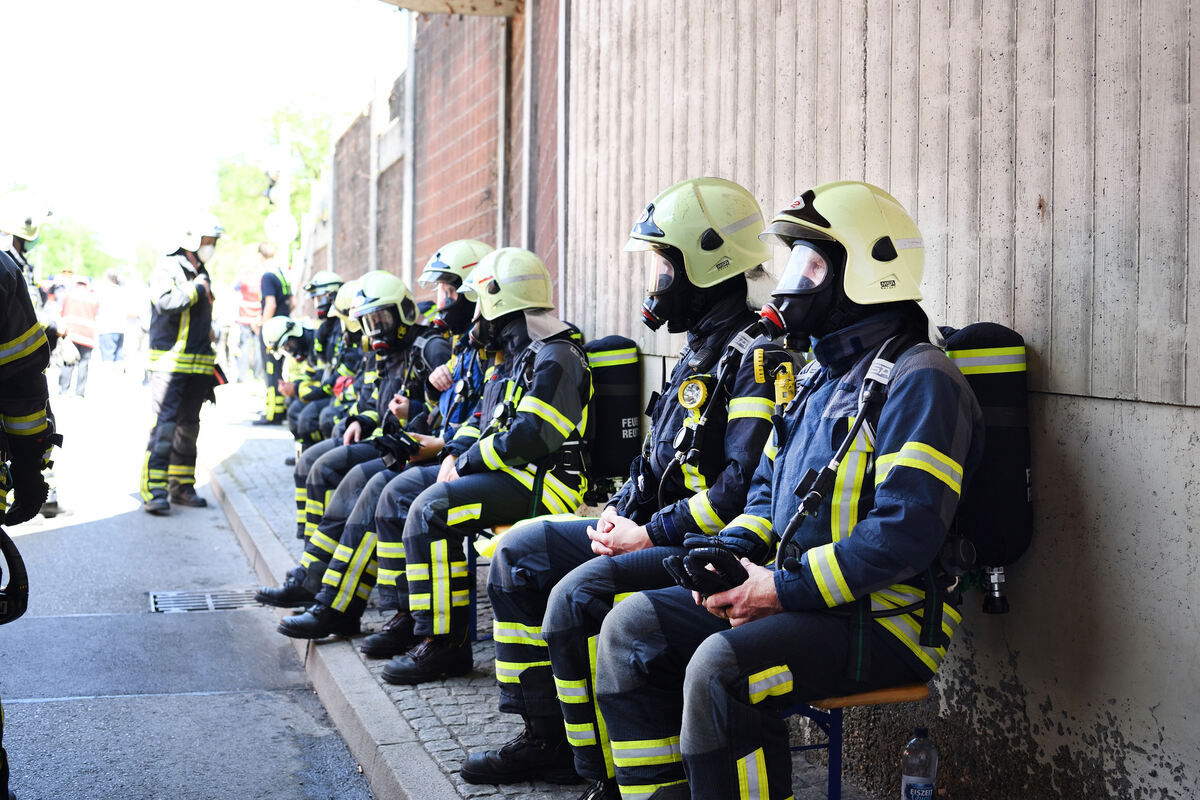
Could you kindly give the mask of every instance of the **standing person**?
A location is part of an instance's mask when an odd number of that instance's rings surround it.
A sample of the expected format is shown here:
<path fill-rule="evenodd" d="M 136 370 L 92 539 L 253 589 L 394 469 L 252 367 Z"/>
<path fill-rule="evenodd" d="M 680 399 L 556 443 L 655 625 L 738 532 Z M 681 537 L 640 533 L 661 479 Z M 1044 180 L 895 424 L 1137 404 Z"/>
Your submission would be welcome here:
<path fill-rule="evenodd" d="M 263 270 L 260 280 L 261 309 L 255 334 L 259 334 L 266 321 L 274 317 L 290 315 L 291 306 L 291 286 L 284 272 L 275 261 L 276 249 L 274 244 L 262 243 L 258 249 L 263 262 Z M 254 424 L 282 424 L 286 418 L 287 400 L 278 390 L 278 383 L 282 377 L 282 359 L 273 357 L 268 353 L 260 335 L 258 344 L 261 362 L 264 366 L 264 378 L 266 385 L 266 408 L 264 416 L 254 421 Z"/>
<path fill-rule="evenodd" d="M 655 394 L 650 409 L 650 436 L 628 473 L 635 477 L 607 502 L 599 519 L 564 516 L 521 522 L 499 540 L 487 586 L 495 614 L 495 647 L 501 711 L 522 715 L 527 725 L 520 736 L 497 750 L 472 753 L 462 765 L 462 778 L 473 783 L 509 783 L 539 778 L 559 782 L 575 780 L 577 774 L 601 786 L 607 775 L 604 730 L 595 718 L 589 652 L 615 593 L 673 582 L 661 565 L 664 555 L 681 552 L 686 536 L 707 538 L 742 513 L 751 478 L 771 428 L 773 386 L 755 381 L 755 353 L 780 353 L 778 346 L 745 332 L 759 320 L 747 303 L 747 274 L 769 259 L 769 250 L 757 237 L 765 227 L 760 207 L 748 190 L 730 181 L 706 177 L 679 182 L 658 194 L 632 229 L 625 250 L 649 251 L 643 322 L 654 331 L 665 324 L 671 333 L 687 333 L 686 345 L 665 387 Z M 703 417 L 703 433 L 684 443 L 677 437 Z M 564 688 L 561 707 L 556 693 L 556 683 Z"/>
<path fill-rule="evenodd" d="M 235 359 L 237 366 L 237 382 L 243 382 L 250 374 L 262 380 L 264 370 L 257 340 L 260 327 L 260 315 L 262 310 L 261 279 L 260 270 L 247 268 L 242 271 L 233 287 L 238 296 L 238 307 L 234 330 L 231 336 L 231 345 L 235 349 Z"/>
<path fill-rule="evenodd" d="M 62 365 L 59 377 L 59 393 L 65 395 L 70 388 L 73 374 L 75 378 L 75 395 L 83 398 L 85 394 L 91 355 L 97 344 L 97 317 L 99 301 L 87 278 L 83 276 L 75 276 L 73 285 L 66 292 L 59 324 L 59 335 L 64 336 L 75 345 L 80 356 L 74 364 Z"/>
<path fill-rule="evenodd" d="M 815 363 L 800 376 L 798 394 L 778 414 L 773 438 L 757 467 L 744 514 L 720 531 L 711 544 L 752 555 L 740 561 L 749 574 L 741 585 L 703 597 L 679 586 L 637 593 L 616 605 L 603 624 L 597 651 L 597 700 L 610 737 L 617 781 L 624 798 L 784 798 L 792 796 L 791 755 L 781 710 L 796 703 L 930 679 L 962 618 L 948 595 L 938 559 L 960 497 L 983 453 L 983 418 L 973 392 L 946 354 L 928 342 L 928 320 L 919 305 L 924 247 L 919 229 L 901 205 L 881 188 L 847 180 L 817 186 L 780 211 L 766 231 L 790 249 L 789 261 L 763 317 L 797 341 L 812 341 Z M 829 465 L 837 472 L 829 490 L 816 490 L 812 479 Z M 773 569 L 756 565 L 779 545 Z M 800 510 L 810 491 L 815 508 Z"/>
<path fill-rule="evenodd" d="M 212 394 L 215 357 L 211 344 L 212 320 L 212 290 L 205 263 L 210 260 L 223 229 L 211 218 L 183 231 L 150 276 L 151 314 L 149 330 L 149 373 L 155 424 L 151 431 L 143 468 L 141 494 L 146 512 L 158 515 L 168 514 L 171 504 L 195 507 L 207 506 L 206 500 L 195 493 L 195 468 L 200 408 Z"/>
<path fill-rule="evenodd" d="M 48 487 L 42 476 L 53 444 L 62 440 L 54 434 L 53 419 L 49 412 L 47 385 L 43 374 L 49 359 L 49 349 L 43 326 L 37 320 L 21 267 L 4 250 L 0 250 L 0 469 L 0 475 L 10 476 L 14 502 L 10 508 L 6 501 L 11 486 L 0 476 L 0 518 L 6 525 L 18 525 L 35 516 L 47 498 Z M 8 590 L 0 594 L 0 624 L 12 621 L 24 611 L 29 589 L 13 567 L 19 567 L 19 555 L 12 541 L 0 529 L 0 546 L 10 569 Z M 9 763 L 2 743 L 3 727 L 3 709 L 0 705 L 0 797 L 14 800 L 9 791 Z"/>
<path fill-rule="evenodd" d="M 124 373 L 124 345 L 125 333 L 131 322 L 130 305 L 123 286 L 116 270 L 110 269 L 105 274 L 96 291 L 98 306 L 96 321 L 98 344 L 102 361 L 113 364 L 113 371 Z"/>

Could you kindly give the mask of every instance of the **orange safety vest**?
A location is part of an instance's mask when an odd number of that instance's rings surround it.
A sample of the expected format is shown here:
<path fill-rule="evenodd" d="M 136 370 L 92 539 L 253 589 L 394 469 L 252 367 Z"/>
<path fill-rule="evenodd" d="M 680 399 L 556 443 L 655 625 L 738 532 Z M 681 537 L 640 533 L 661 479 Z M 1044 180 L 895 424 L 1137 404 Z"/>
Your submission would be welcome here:
<path fill-rule="evenodd" d="M 77 284 L 68 291 L 62 310 L 61 320 L 66 329 L 68 338 L 76 345 L 93 348 L 97 346 L 96 323 L 99 301 L 91 287 L 85 284 Z"/>

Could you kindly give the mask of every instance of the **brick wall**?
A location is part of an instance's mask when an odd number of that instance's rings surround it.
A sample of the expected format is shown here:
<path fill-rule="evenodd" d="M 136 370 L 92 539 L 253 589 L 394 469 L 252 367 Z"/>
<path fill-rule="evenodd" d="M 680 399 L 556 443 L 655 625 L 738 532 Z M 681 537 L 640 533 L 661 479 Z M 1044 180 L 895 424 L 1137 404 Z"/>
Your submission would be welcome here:
<path fill-rule="evenodd" d="M 350 277 L 360 275 L 365 271 L 369 260 L 369 202 L 370 180 L 370 108 L 366 110 L 337 141 L 334 158 L 335 170 L 334 201 L 334 268 L 341 276 Z"/>
<path fill-rule="evenodd" d="M 380 268 L 401 275 L 402 242 L 404 237 L 402 207 L 405 163 L 402 158 L 391 165 L 379 175 L 378 188 L 378 241 L 377 262 Z"/>
<path fill-rule="evenodd" d="M 476 238 L 495 245 L 497 164 L 500 21 L 487 17 L 433 15 L 419 23 L 414 62 L 416 106 L 414 268 L 419 269 L 439 245 L 456 238 Z"/>

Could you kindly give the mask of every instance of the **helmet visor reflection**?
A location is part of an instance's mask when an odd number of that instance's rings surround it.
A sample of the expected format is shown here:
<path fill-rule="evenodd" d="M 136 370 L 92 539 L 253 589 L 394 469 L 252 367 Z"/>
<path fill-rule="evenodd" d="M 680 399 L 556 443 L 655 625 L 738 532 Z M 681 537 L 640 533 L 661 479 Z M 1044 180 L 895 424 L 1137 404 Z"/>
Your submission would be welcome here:
<path fill-rule="evenodd" d="M 665 256 L 661 251 L 654 250 L 652 258 L 648 259 L 646 286 L 647 295 L 654 296 L 662 294 L 670 290 L 675 281 L 675 267 Z"/>
<path fill-rule="evenodd" d="M 797 241 L 792 246 L 788 262 L 773 294 L 780 296 L 810 294 L 823 288 L 830 279 L 833 271 L 825 256 L 805 241 Z"/>
<path fill-rule="evenodd" d="M 367 312 L 360 317 L 364 332 L 371 338 L 384 338 L 398 329 L 398 315 L 394 306 L 387 306 L 382 308 L 372 310 Z"/>

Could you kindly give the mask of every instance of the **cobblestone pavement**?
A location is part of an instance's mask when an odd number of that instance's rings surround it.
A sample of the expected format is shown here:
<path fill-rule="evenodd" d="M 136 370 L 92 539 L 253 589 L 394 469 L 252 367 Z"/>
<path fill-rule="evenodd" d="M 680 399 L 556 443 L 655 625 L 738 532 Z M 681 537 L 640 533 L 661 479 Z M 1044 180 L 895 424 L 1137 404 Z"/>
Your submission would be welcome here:
<path fill-rule="evenodd" d="M 498 692 L 493 669 L 493 646 L 490 638 L 492 617 L 486 591 L 487 565 L 481 561 L 477 574 L 478 628 L 481 639 L 474 646 L 475 668 L 471 675 L 412 687 L 393 686 L 382 681 L 380 674 L 386 661 L 359 657 L 400 711 L 424 747 L 442 769 L 462 798 L 529 798 L 533 800 L 573 800 L 582 792 L 583 784 L 565 787 L 542 783 L 522 783 L 501 787 L 465 783 L 456 773 L 468 753 L 485 748 L 494 748 L 516 735 L 522 726 L 519 718 L 497 712 Z M 304 548 L 295 535 L 295 514 L 291 468 L 284 465 L 284 458 L 292 452 L 287 432 L 276 427 L 256 428 L 227 421 L 240 443 L 222 459 L 219 469 L 227 476 L 225 491 L 244 493 L 297 561 Z M 795 799 L 814 800 L 826 797 L 826 770 L 822 764 L 811 764 L 797 753 L 793 766 Z M 374 596 L 363 618 L 364 633 L 378 629 L 387 615 L 375 605 Z M 843 797 L 847 800 L 877 800 L 843 782 Z"/>

